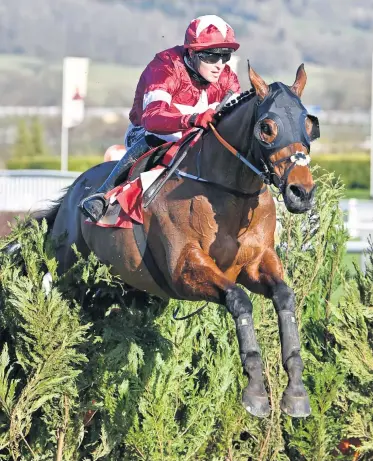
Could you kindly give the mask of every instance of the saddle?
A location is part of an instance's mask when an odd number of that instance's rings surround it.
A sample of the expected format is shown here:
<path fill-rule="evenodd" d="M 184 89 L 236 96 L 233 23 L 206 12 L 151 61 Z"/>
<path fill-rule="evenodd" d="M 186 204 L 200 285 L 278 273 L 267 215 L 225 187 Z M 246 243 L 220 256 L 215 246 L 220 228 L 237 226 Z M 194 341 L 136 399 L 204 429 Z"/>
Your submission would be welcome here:
<path fill-rule="evenodd" d="M 182 146 L 188 145 L 195 135 L 195 130 L 193 129 L 187 132 L 179 141 L 166 143 L 152 149 L 143 154 L 130 169 L 127 170 L 117 179 L 115 187 L 105 195 L 110 204 L 104 216 L 96 223 L 92 223 L 90 220 L 85 222 L 102 227 L 108 227 L 133 228 L 134 223 L 143 224 L 143 215 L 142 198 L 147 189 L 163 176 L 175 160 Z"/>

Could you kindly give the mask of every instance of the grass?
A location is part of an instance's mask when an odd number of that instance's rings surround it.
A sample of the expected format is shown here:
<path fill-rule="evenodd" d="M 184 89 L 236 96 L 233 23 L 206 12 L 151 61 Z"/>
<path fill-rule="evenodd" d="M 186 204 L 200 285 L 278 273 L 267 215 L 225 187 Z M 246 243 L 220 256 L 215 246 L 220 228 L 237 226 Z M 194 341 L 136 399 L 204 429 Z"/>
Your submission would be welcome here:
<path fill-rule="evenodd" d="M 363 107 L 368 108 L 370 99 L 369 95 L 370 79 L 368 70 L 355 69 L 350 66 L 342 68 L 325 67 L 305 62 L 305 68 L 307 75 L 307 83 L 302 98 L 302 102 L 306 105 L 315 105 L 319 106 L 323 109 L 348 109 L 354 107 Z M 280 70 L 262 77 L 269 83 L 275 81 L 281 81 L 287 84 L 292 84 L 295 78 L 296 68 L 285 71 Z M 243 86 L 247 78 L 244 73 L 239 72 L 240 80 Z"/>
<path fill-rule="evenodd" d="M 355 262 L 359 267 L 360 263 L 360 257 L 361 255 L 357 253 L 347 253 L 344 257 L 343 262 L 347 267 L 347 268 L 351 275 L 355 273 L 355 268 L 353 263 Z"/>
<path fill-rule="evenodd" d="M 143 70 L 143 66 L 139 67 L 118 65 L 113 63 L 104 63 L 91 61 L 89 65 L 88 80 L 87 105 L 96 106 L 131 106 L 132 104 L 137 83 Z M 55 104 L 60 103 L 60 86 L 62 83 L 62 69 L 63 63 L 62 59 L 58 61 L 47 61 L 42 59 L 25 56 L 7 55 L 0 54 L 0 94 L 5 91 L 9 82 L 18 79 L 18 85 L 37 85 L 37 82 L 44 81 L 51 85 L 52 81 L 55 88 L 50 92 L 49 99 L 43 100 L 45 94 L 41 93 L 37 104 L 44 105 L 49 105 L 49 100 L 55 98 L 58 91 L 58 100 L 54 101 Z"/>
<path fill-rule="evenodd" d="M 8 71 L 15 70 L 20 71 L 25 70 L 28 66 L 32 65 L 39 65 L 44 63 L 41 59 L 33 57 L 16 55 L 0 54 L 0 71 Z"/>
<path fill-rule="evenodd" d="M 347 267 L 350 277 L 353 277 L 356 272 L 354 265 L 356 262 L 357 266 L 360 266 L 360 259 L 361 255 L 359 254 L 350 253 L 346 253 L 343 259 L 343 264 Z M 331 298 L 331 302 L 336 305 L 340 300 L 344 294 L 344 292 L 343 285 L 340 285 L 333 293 Z"/>
<path fill-rule="evenodd" d="M 342 99 L 354 106 L 366 106 L 366 101 L 369 97 L 367 86 L 367 72 L 349 67 L 338 69 L 330 67 L 323 67 L 312 64 L 306 62 L 306 68 L 308 80 L 303 99 L 304 104 L 320 105 L 324 108 L 332 104 L 328 101 L 329 93 L 339 90 L 338 105 Z M 132 105 L 134 91 L 140 75 L 146 64 L 137 67 L 91 61 L 88 76 L 88 103 L 92 105 L 116 105 L 123 105 L 124 99 L 128 105 Z M 35 78 L 47 83 L 61 79 L 62 71 L 62 59 L 57 61 L 49 61 L 33 57 L 17 55 L 0 54 L 0 93 L 5 88 L 4 84 L 11 82 L 17 77 L 22 77 L 18 84 L 23 84 L 23 79 L 27 79 L 26 84 Z M 296 68 L 285 71 L 281 70 L 263 76 L 269 83 L 273 81 L 282 81 L 290 85 L 294 80 Z M 241 58 L 238 67 L 238 73 L 243 91 L 249 84 L 246 63 L 246 57 L 238 54 Z M 350 92 L 345 89 L 347 83 L 342 79 L 348 79 Z"/>
<path fill-rule="evenodd" d="M 345 198 L 349 198 L 347 199 L 354 198 L 363 200 L 370 199 L 370 193 L 369 189 L 346 189 L 345 192 Z"/>
<path fill-rule="evenodd" d="M 102 101 L 102 105 L 110 101 L 115 98 L 115 93 L 123 101 L 124 95 L 127 95 L 132 102 L 134 96 L 137 83 L 143 69 L 139 67 L 128 67 L 112 64 L 107 64 L 92 62 L 89 69 L 88 87 L 87 96 L 98 101 Z"/>

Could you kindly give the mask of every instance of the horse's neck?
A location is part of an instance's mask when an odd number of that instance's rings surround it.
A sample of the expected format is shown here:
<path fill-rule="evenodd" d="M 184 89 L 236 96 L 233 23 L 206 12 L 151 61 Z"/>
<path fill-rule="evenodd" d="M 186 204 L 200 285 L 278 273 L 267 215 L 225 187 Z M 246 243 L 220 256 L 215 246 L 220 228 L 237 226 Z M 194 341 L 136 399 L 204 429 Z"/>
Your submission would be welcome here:
<path fill-rule="evenodd" d="M 251 193 L 257 191 L 261 186 L 261 181 L 253 172 L 223 146 L 211 131 L 209 134 L 204 137 L 200 157 L 200 173 L 203 178 L 244 192 Z M 252 99 L 238 107 L 229 114 L 224 117 L 218 125 L 217 130 L 224 139 L 241 153 L 246 156 L 251 144 L 253 118 L 255 115 L 255 103 L 258 98 L 254 97 Z"/>
<path fill-rule="evenodd" d="M 253 122 L 255 118 L 255 110 L 257 99 L 255 95 L 251 99 L 236 108 L 228 115 L 223 118 L 219 125 L 219 131 L 222 136 L 226 140 L 246 156 L 251 144 L 251 137 L 253 129 Z"/>

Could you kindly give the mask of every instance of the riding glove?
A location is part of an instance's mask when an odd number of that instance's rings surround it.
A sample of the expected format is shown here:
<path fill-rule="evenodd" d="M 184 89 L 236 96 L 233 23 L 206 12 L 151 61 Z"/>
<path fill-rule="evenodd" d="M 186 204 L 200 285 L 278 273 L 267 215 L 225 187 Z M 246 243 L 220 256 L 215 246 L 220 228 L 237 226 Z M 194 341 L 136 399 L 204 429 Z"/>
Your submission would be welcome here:
<path fill-rule="evenodd" d="M 206 112 L 191 115 L 189 122 L 190 126 L 200 127 L 205 129 L 209 128 L 209 123 L 210 123 L 214 124 L 215 122 L 214 115 L 215 117 L 215 110 L 214 110 L 210 108 L 205 111 Z"/>

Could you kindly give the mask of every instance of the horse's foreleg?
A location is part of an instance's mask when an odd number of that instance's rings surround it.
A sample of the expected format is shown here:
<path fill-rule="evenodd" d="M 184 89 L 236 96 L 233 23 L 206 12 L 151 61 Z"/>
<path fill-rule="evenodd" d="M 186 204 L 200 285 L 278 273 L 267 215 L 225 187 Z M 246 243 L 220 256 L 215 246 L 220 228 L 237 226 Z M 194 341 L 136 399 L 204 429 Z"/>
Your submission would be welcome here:
<path fill-rule="evenodd" d="M 295 314 L 295 298 L 293 290 L 283 281 L 283 270 L 281 262 L 274 250 L 267 250 L 264 254 L 259 264 L 248 266 L 240 274 L 238 281 L 253 292 L 261 294 L 271 299 L 278 315 L 279 328 L 282 352 L 282 362 L 288 376 L 288 384 L 281 401 L 281 409 L 286 413 L 294 417 L 305 417 L 309 415 L 311 411 L 308 395 L 302 380 L 302 374 L 304 367 L 300 352 L 300 343 L 297 324 Z"/>
<path fill-rule="evenodd" d="M 213 260 L 200 249 L 195 247 L 190 247 L 185 251 L 180 259 L 174 275 L 174 283 L 179 294 L 186 299 L 203 299 L 217 303 L 224 304 L 232 316 L 235 322 L 241 360 L 244 370 L 249 378 L 249 383 L 243 392 L 242 402 L 247 411 L 256 416 L 263 417 L 269 415 L 270 411 L 267 393 L 264 384 L 262 370 L 262 363 L 260 355 L 260 349 L 256 339 L 252 316 L 252 304 L 246 293 L 223 274 L 215 264 Z"/>

